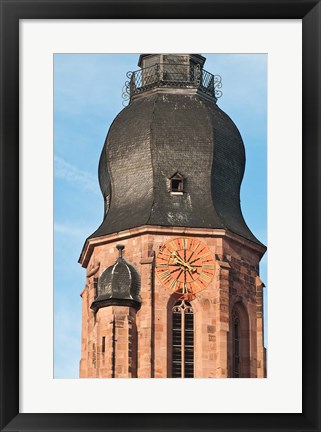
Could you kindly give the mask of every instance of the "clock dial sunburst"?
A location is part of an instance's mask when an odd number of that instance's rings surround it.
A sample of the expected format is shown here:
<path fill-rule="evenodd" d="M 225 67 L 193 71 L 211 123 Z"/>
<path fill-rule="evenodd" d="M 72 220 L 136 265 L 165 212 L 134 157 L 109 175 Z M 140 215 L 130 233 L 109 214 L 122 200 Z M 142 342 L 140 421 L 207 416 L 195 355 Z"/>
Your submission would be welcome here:
<path fill-rule="evenodd" d="M 212 280 L 215 272 L 215 262 L 212 254 L 207 245 L 198 239 L 188 238 L 177 238 L 167 242 L 161 246 L 156 259 L 156 273 L 163 286 L 175 292 L 182 294 L 184 298 L 190 298 L 195 297 L 195 294 L 206 288 Z"/>

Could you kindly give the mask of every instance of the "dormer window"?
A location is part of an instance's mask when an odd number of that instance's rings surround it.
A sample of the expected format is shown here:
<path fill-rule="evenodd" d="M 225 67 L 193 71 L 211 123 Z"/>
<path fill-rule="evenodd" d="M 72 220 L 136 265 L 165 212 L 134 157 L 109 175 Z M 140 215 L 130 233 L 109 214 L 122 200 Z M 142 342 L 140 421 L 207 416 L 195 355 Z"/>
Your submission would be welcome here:
<path fill-rule="evenodd" d="M 170 178 L 170 190 L 171 194 L 176 195 L 182 195 L 184 191 L 184 178 L 181 174 L 177 172 Z"/>
<path fill-rule="evenodd" d="M 183 190 L 183 183 L 182 179 L 172 179 L 171 186 L 171 191 L 174 192 L 182 192 Z"/>

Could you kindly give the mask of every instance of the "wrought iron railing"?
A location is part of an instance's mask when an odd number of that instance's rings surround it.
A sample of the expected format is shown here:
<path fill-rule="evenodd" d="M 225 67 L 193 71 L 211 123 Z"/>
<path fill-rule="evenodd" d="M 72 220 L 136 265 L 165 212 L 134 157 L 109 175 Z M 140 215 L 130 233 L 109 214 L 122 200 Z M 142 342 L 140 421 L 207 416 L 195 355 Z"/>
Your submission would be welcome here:
<path fill-rule="evenodd" d="M 128 80 L 125 84 L 123 91 L 123 97 L 124 101 L 129 100 L 134 96 L 143 92 L 156 88 L 195 88 L 200 90 L 204 93 L 214 98 L 215 101 L 223 95 L 221 90 L 222 84 L 220 75 L 214 75 L 199 67 L 199 65 L 190 64 L 183 64 L 157 63 L 155 65 L 132 72 L 127 73 Z"/>

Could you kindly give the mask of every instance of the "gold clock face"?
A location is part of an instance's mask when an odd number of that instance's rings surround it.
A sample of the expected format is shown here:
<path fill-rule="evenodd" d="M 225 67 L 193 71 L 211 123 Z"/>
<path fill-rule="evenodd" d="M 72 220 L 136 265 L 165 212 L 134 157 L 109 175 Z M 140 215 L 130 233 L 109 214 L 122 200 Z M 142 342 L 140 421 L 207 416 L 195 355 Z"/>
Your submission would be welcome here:
<path fill-rule="evenodd" d="M 211 282 L 213 278 L 215 270 L 215 264 L 213 256 L 207 245 L 198 239 L 188 238 L 177 238 L 167 242 L 161 246 L 156 259 L 156 273 L 163 286 L 177 293 L 181 293 L 184 298 L 189 299 L 195 297 L 195 294 L 206 288 Z"/>

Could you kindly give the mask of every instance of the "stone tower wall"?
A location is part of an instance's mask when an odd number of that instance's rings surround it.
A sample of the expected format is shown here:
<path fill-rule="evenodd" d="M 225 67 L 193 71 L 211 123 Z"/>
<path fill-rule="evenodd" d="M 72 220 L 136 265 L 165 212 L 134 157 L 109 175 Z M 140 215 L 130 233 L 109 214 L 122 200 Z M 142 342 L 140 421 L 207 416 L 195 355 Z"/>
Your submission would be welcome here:
<path fill-rule="evenodd" d="M 262 283 L 259 278 L 259 262 L 262 252 L 259 247 L 235 235 L 227 236 L 225 231 L 187 228 L 143 227 L 91 240 L 81 258 L 83 266 L 87 268 L 86 285 L 82 293 L 82 352 L 80 364 L 80 377 L 112 377 L 165 378 L 171 376 L 172 315 L 171 310 L 178 296 L 168 289 L 164 288 L 154 273 L 154 261 L 160 246 L 169 240 L 179 237 L 193 237 L 206 243 L 215 258 L 215 277 L 207 288 L 199 293 L 191 303 L 194 313 L 194 377 L 199 378 L 233 376 L 233 353 L 231 324 L 233 311 L 236 307 L 242 307 L 247 315 L 249 324 L 249 353 L 244 356 L 243 363 L 247 364 L 242 376 L 255 377 L 264 377 L 264 367 L 262 291 Z M 124 259 L 135 267 L 140 276 L 141 288 L 141 307 L 137 312 L 134 308 L 119 306 L 109 306 L 98 310 L 96 314 L 89 308 L 95 297 L 95 282 L 105 269 L 113 264 L 117 258 L 117 250 L 115 246 L 120 243 L 124 245 Z M 105 340 L 105 352 L 103 352 L 103 336 Z"/>

